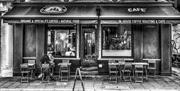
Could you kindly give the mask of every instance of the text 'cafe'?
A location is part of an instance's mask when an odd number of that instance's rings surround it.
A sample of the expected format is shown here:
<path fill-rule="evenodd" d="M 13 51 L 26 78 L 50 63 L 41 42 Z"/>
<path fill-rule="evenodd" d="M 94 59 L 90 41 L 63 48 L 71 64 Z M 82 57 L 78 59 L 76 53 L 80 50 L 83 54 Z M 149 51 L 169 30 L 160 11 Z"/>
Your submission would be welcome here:
<path fill-rule="evenodd" d="M 171 75 L 171 31 L 172 25 L 180 23 L 180 13 L 173 7 L 172 3 L 164 2 L 148 2 L 150 3 L 135 2 L 138 4 L 134 4 L 131 2 L 118 3 L 94 2 L 89 3 L 81 2 L 77 3 L 73 2 L 69 3 L 47 3 L 14 3 L 13 9 L 8 12 L 3 16 L 4 22 L 9 24 L 13 26 L 12 30 L 13 34 L 13 74 L 19 73 L 19 66 L 22 62 L 24 58 L 36 59 L 36 64 L 39 64 L 41 57 L 49 52 L 52 53 L 55 58 L 56 65 L 64 59 L 70 60 L 71 64 L 71 73 L 74 73 L 77 67 L 79 67 L 86 57 L 96 55 L 97 59 L 98 67 L 98 74 L 108 74 L 108 60 L 115 60 L 119 61 L 126 60 L 132 61 L 145 60 L 155 60 L 157 65 L 157 69 L 156 70 L 158 75 Z M 56 67 L 54 72 L 58 73 L 58 68 Z M 37 65 L 37 69 L 39 66 Z"/>

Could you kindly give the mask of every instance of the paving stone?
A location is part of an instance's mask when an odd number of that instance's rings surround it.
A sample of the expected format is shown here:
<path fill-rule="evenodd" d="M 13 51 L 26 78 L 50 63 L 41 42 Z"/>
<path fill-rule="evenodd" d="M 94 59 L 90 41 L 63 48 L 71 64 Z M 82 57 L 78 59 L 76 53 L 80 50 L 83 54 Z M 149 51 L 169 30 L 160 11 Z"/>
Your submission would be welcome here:
<path fill-rule="evenodd" d="M 111 83 L 107 80 L 108 81 L 103 81 L 103 79 L 99 79 L 99 77 L 97 80 L 85 79 L 83 80 L 84 82 L 85 87 L 86 91 L 180 91 L 180 79 L 176 76 L 169 76 L 167 77 L 161 77 L 149 78 L 149 80 L 142 83 L 126 82 L 120 81 L 122 82 L 115 83 Z M 51 81 L 48 83 L 40 83 L 42 82 L 38 80 L 30 82 L 31 83 L 21 83 L 16 79 L 18 78 L 15 78 L 10 80 L 8 79 L 0 79 L 1 81 L 0 83 L 2 88 L 3 87 L 7 89 L 0 89 L 0 91 L 6 90 L 7 91 L 72 91 L 73 83 L 74 85 L 74 80 L 72 79 L 68 82 Z M 76 91 L 82 91 L 81 81 L 77 81 L 76 86 Z"/>

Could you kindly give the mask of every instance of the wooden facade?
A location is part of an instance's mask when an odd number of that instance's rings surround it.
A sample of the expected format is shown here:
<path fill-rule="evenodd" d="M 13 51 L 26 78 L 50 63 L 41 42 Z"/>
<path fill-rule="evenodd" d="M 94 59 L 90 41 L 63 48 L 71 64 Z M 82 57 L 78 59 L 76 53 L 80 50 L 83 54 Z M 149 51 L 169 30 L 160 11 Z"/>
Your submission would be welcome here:
<path fill-rule="evenodd" d="M 158 71 L 159 74 L 170 74 L 171 72 L 171 58 L 170 60 L 171 55 L 170 42 L 171 29 L 171 25 L 160 25 L 158 24 L 150 25 L 146 24 L 148 25 L 133 25 L 133 38 L 134 36 L 133 43 L 133 58 L 131 59 L 141 59 L 142 57 L 145 59 L 151 58 L 153 59 L 157 59 Z M 45 46 L 46 42 L 45 43 L 46 37 L 46 25 L 44 24 L 15 24 L 14 27 L 14 61 L 14 73 L 19 72 L 19 66 L 23 59 L 23 57 L 35 57 L 36 59 L 37 67 L 39 67 L 40 61 L 39 61 L 41 57 L 45 54 L 46 54 L 46 44 Z M 99 68 L 99 72 L 103 74 L 108 72 L 108 59 L 112 59 L 110 58 L 102 58 L 98 60 L 100 65 L 101 64 L 104 66 L 101 68 Z M 75 68 L 80 66 L 80 60 L 79 60 L 75 58 L 71 60 L 72 64 L 72 72 L 75 71 Z M 150 26 L 154 26 L 153 29 L 149 29 L 144 30 L 144 28 Z M 83 57 L 83 51 L 79 51 L 80 57 L 84 58 Z M 84 39 L 80 39 L 81 43 L 79 46 L 81 49 L 83 46 L 82 40 Z M 98 41 L 98 39 L 101 39 L 100 36 L 96 36 L 96 41 Z M 58 59 L 54 62 L 58 63 L 62 59 Z M 80 32 L 79 37 L 81 38 L 81 33 L 83 32 Z M 98 47 L 96 51 L 98 52 Z M 76 31 L 80 31 L 82 30 L 78 30 Z M 98 31 L 97 34 L 99 33 Z"/>
<path fill-rule="evenodd" d="M 69 59 L 72 64 L 71 69 L 71 73 L 74 73 L 76 68 L 80 66 L 85 54 L 83 50 L 84 46 L 84 31 L 81 26 L 88 25 L 94 25 L 98 27 L 95 30 L 95 52 L 98 56 L 98 64 L 103 66 L 102 67 L 98 67 L 99 74 L 107 74 L 108 72 L 108 61 L 111 60 L 119 60 L 124 59 L 133 60 L 137 59 L 138 60 L 142 59 L 146 60 L 150 59 L 157 60 L 157 73 L 160 75 L 170 75 L 171 73 L 171 23 L 152 23 L 154 24 L 148 23 L 139 23 L 141 24 L 133 23 L 127 23 L 131 25 L 132 37 L 132 56 L 127 58 L 125 57 L 103 57 L 102 54 L 102 37 L 103 39 L 102 32 L 102 23 L 103 17 L 98 17 L 93 19 L 88 17 L 83 18 L 85 22 L 85 23 L 74 24 L 76 27 L 76 33 L 77 31 L 76 40 L 77 42 L 76 47 L 76 57 L 74 58 L 55 58 L 55 63 L 58 64 L 63 59 Z M 47 36 L 48 26 L 51 25 L 68 25 L 69 24 L 54 23 L 55 24 L 47 22 L 45 24 L 44 22 L 40 23 L 27 22 L 7 21 L 9 23 L 13 23 L 14 29 L 14 33 L 13 40 L 14 38 L 13 51 L 14 52 L 13 63 L 14 73 L 19 73 L 19 66 L 22 61 L 23 61 L 23 57 L 29 57 L 34 58 L 36 59 L 37 69 L 39 69 L 40 59 L 43 55 L 47 53 Z M 6 14 L 5 16 L 5 20 L 12 20 L 17 18 L 18 17 L 13 18 L 14 17 L 6 17 Z M 92 4 L 92 6 L 100 7 L 104 4 L 99 4 L 95 3 L 96 4 Z M 134 19 L 139 16 L 134 17 L 129 18 L 128 17 L 124 18 L 128 20 L 133 20 Z M 34 17 L 24 17 L 23 19 L 34 19 L 38 17 L 32 18 Z M 112 19 L 108 17 L 108 18 L 103 19 L 114 20 L 116 19 L 112 18 Z M 58 67 L 56 67 L 55 70 L 56 74 L 58 71 Z M 97 22 L 93 24 L 91 21 L 93 20 Z M 112 6 L 116 6 L 116 4 L 111 4 Z M 141 16 L 137 19 L 141 20 Z M 166 17 L 167 20 L 172 18 L 170 18 Z M 159 19 L 158 17 L 157 19 L 153 19 L 155 20 Z M 108 5 L 109 4 L 105 4 L 104 5 Z M 44 17 L 45 21 L 46 17 Z M 86 22 L 89 21 L 90 19 L 90 22 Z M 97 8 L 96 11 L 98 11 Z M 161 17 L 160 20 L 162 20 Z M 111 25 L 111 23 L 108 24 Z"/>

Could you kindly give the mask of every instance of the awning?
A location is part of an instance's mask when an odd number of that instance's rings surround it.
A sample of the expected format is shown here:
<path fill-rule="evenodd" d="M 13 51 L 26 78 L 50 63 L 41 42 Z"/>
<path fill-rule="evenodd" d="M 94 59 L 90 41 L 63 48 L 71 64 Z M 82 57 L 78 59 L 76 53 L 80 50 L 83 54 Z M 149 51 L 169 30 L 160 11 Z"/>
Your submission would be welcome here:
<path fill-rule="evenodd" d="M 45 6 L 41 5 L 43 6 L 17 6 L 13 7 L 13 8 L 10 12 L 6 13 L 3 17 L 5 19 L 97 19 L 96 11 L 96 7 L 94 6 L 66 6 L 67 10 L 66 12 L 59 14 L 44 14 L 40 12 L 41 9 L 45 7 Z"/>
<path fill-rule="evenodd" d="M 105 6 L 101 7 L 101 14 L 100 19 L 180 19 L 180 15 L 179 11 L 177 11 L 174 7 L 170 6 L 151 6 L 153 7 L 147 6 L 149 7 L 143 6 L 136 6 L 132 7 L 130 6 L 126 7 L 110 6 Z"/>
<path fill-rule="evenodd" d="M 97 20 L 100 19 L 102 24 L 116 23 L 129 24 L 137 23 L 140 24 L 149 24 L 176 23 L 180 23 L 180 14 L 171 4 L 165 5 L 147 5 L 149 4 L 143 5 L 133 4 L 133 6 L 129 5 L 130 4 L 122 5 L 124 4 L 114 5 L 93 4 L 91 5 L 75 5 L 71 4 L 73 5 L 65 5 L 66 9 L 64 13 L 56 14 L 44 14 L 40 12 L 42 8 L 49 5 L 31 5 L 27 6 L 23 5 L 18 5 L 14 6 L 12 10 L 7 13 L 3 16 L 4 20 L 4 22 L 11 23 L 69 23 L 80 23 L 80 22 L 89 24 L 90 23 L 97 23 Z M 57 6 L 57 4 L 55 5 L 51 4 L 50 7 L 53 6 Z"/>
<path fill-rule="evenodd" d="M 180 15 L 179 11 L 177 11 L 174 7 L 170 6 L 127 6 L 123 7 L 113 6 L 104 6 L 102 7 L 101 8 L 101 14 L 100 19 L 102 20 L 101 23 L 104 24 L 165 24 L 180 23 Z"/>

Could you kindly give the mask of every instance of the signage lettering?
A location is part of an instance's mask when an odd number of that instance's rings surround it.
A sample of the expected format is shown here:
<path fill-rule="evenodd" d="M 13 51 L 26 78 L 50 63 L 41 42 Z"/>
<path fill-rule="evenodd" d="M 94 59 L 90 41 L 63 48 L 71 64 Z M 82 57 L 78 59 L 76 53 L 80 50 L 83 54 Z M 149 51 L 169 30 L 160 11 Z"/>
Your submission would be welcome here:
<path fill-rule="evenodd" d="M 166 20 L 119 20 L 119 23 L 122 24 L 166 24 Z"/>
<path fill-rule="evenodd" d="M 89 21 L 74 20 L 70 20 L 62 19 L 64 20 L 60 19 L 21 19 L 19 20 L 4 20 L 4 22 L 9 23 L 45 23 L 60 24 L 74 24 L 85 23 L 89 23 Z M 172 23 L 167 21 L 167 20 L 101 20 L 101 23 L 104 24 L 169 24 Z M 95 21 L 93 22 L 91 23 L 93 23 L 97 22 Z"/>
<path fill-rule="evenodd" d="M 111 20 L 102 20 L 102 24 L 167 24 L 169 23 L 165 20 L 113 20 L 115 21 Z"/>
<path fill-rule="evenodd" d="M 40 8 L 40 13 L 45 14 L 61 14 L 66 12 L 67 10 L 68 9 L 64 6 L 47 6 L 43 7 L 41 10 Z"/>
<path fill-rule="evenodd" d="M 146 8 L 128 8 L 128 12 L 132 13 L 135 12 L 133 13 L 137 12 L 140 12 L 145 13 L 146 12 Z"/>
<path fill-rule="evenodd" d="M 37 19 L 23 19 L 21 20 L 16 20 L 12 22 L 14 23 L 56 23 L 69 24 L 74 24 L 75 22 L 75 24 L 79 23 L 79 20 L 58 20 L 60 19 L 55 20 L 49 19 L 51 20 L 46 19 L 42 20 L 44 19 L 41 20 Z M 4 22 L 11 22 L 13 21 L 11 20 L 7 20 Z"/>

